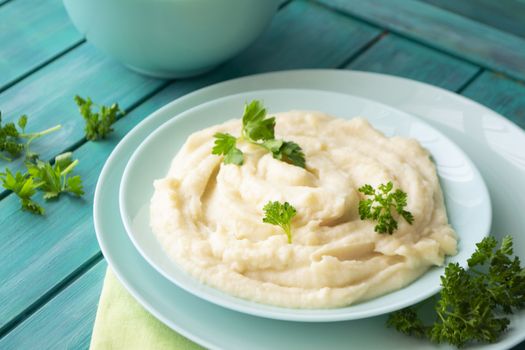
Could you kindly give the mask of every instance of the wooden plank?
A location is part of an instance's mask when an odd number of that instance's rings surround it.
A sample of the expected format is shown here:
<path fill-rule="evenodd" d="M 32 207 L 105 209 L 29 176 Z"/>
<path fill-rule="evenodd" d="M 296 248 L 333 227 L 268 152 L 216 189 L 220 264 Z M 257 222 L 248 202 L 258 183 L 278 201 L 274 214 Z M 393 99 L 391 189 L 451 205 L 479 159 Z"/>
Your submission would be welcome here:
<path fill-rule="evenodd" d="M 42 158 L 48 159 L 72 144 L 79 142 L 83 138 L 82 121 L 72 100 L 75 94 L 90 96 L 99 103 L 110 103 L 117 101 L 126 108 L 161 85 L 162 81 L 146 78 L 135 74 L 96 50 L 90 44 L 86 44 L 62 57 L 0 95 L 0 104 L 6 120 L 14 120 L 24 113 L 30 116 L 29 130 L 41 130 L 60 123 L 64 124 L 62 130 L 35 142 L 34 147 L 39 149 Z M 358 50 L 380 32 L 368 26 L 333 13 L 317 5 L 299 2 L 290 4 L 278 13 L 272 24 L 272 30 L 267 31 L 253 46 L 257 50 L 249 49 L 227 64 L 225 69 L 221 70 L 219 79 L 223 80 L 230 77 L 276 69 L 315 67 L 332 67 L 343 63 L 347 57 Z M 10 165 L 16 169 L 21 167 L 22 160 Z M 264 61 L 255 55 L 266 56 Z M 324 49 L 312 50 L 316 45 Z M 291 47 L 297 50 L 292 52 Z"/>
<path fill-rule="evenodd" d="M 500 74 L 492 72 L 485 72 L 465 89 L 462 94 L 480 103 L 485 105 L 506 117 L 521 127 L 525 129 L 525 83 L 518 81 L 512 80 Z"/>
<path fill-rule="evenodd" d="M 64 196 L 57 201 L 45 202 L 46 214 L 44 218 L 20 211 L 18 199 L 11 194 L 0 202 L 0 227 L 3 227 L 0 237 L 0 249 L 3 253 L 0 258 L 0 279 L 2 283 L 0 287 L 0 329 L 76 270 L 86 261 L 98 253 L 99 249 L 94 233 L 92 213 L 93 197 L 97 179 L 103 164 L 120 139 L 135 125 L 151 112 L 176 97 L 172 89 L 149 100 L 117 123 L 114 134 L 106 141 L 94 143 L 89 141 L 73 153 L 80 160 L 75 172 L 83 177 L 85 194 L 82 199 Z M 36 200 L 43 203 L 41 195 Z M 120 215 L 115 213 L 116 219 Z"/>
<path fill-rule="evenodd" d="M 458 89 L 473 76 L 479 71 L 479 67 L 464 61 L 449 56 L 440 52 L 414 43 L 398 36 L 393 33 L 384 37 L 350 64 L 347 68 L 395 75 L 421 81 L 442 87 L 454 91 Z"/>
<path fill-rule="evenodd" d="M 0 8 L 0 56 L 0 91 L 7 85 L 51 59 L 66 49 L 82 41 L 82 36 L 74 27 L 68 17 L 61 0 L 36 1 L 32 0 L 18 0 L 7 3 Z"/>
<path fill-rule="evenodd" d="M 272 24 L 271 30 L 267 31 L 255 42 L 253 46 L 226 64 L 227 77 L 231 77 L 277 70 L 306 68 L 337 67 L 344 63 L 346 59 L 358 51 L 375 37 L 380 34 L 380 30 L 328 10 L 314 3 L 294 1 L 277 14 Z"/>
<path fill-rule="evenodd" d="M 0 341 L 0 349 L 87 349 L 89 345 L 99 297 L 103 279 L 107 265 L 105 261 L 101 261 L 92 268 L 85 274 L 75 281 L 65 290 L 21 324 Z"/>
<path fill-rule="evenodd" d="M 525 38 L 525 27 L 524 23 L 525 9 L 525 1 L 521 0 L 501 0 L 497 1 L 491 0 L 461 1 L 453 0 L 419 0 L 480 22 L 499 29 L 513 34 Z"/>
<path fill-rule="evenodd" d="M 377 31 L 356 28 L 353 21 L 320 8 L 320 17 L 302 16 L 316 6 L 305 3 L 293 3 L 282 10 L 292 12 L 277 15 L 268 32 L 242 55 L 209 75 L 198 79 L 176 82 L 139 106 L 116 124 L 114 134 L 108 141 L 83 144 L 74 154 L 81 160 L 76 172 L 84 178 L 86 195 L 83 200 L 65 197 L 46 204 L 47 214 L 43 219 L 21 211 L 17 200 L 12 194 L 0 202 L 0 226 L 5 228 L 0 235 L 0 250 L 7 253 L 0 256 L 0 280 L 4 282 L 0 287 L 0 328 L 17 316 L 55 286 L 73 273 L 88 259 L 98 253 L 98 246 L 93 232 L 92 215 L 92 201 L 95 184 L 104 161 L 118 141 L 135 125 L 153 110 L 187 92 L 240 72 L 236 67 L 245 67 L 242 72 L 246 74 L 266 70 L 287 68 L 291 59 L 302 53 L 301 65 L 330 67 L 341 64 L 356 48 L 348 49 L 354 45 L 328 45 L 321 52 L 313 45 L 311 40 L 295 39 L 288 36 L 279 39 L 277 33 L 283 30 L 285 22 L 294 22 L 295 36 L 299 36 L 327 38 L 329 30 L 335 30 L 324 21 L 344 19 L 341 25 L 346 25 L 367 38 L 360 38 L 355 34 L 346 38 L 352 43 L 360 43 L 372 38 Z M 79 126 L 77 112 L 66 112 L 73 106 L 69 102 L 73 93 L 78 92 L 106 102 L 117 100 L 128 106 L 138 91 L 143 91 L 134 80 L 126 82 L 133 75 L 94 53 L 87 45 L 63 58 L 71 61 L 66 69 L 63 64 L 52 65 L 37 79 L 39 87 L 63 84 L 60 79 L 52 79 L 58 74 L 63 80 L 81 67 L 95 67 L 109 65 L 112 69 L 96 68 L 82 76 L 86 84 L 68 85 L 47 96 L 52 100 L 47 106 L 38 105 L 46 100 L 43 96 L 35 101 L 23 100 L 21 95 L 12 109 L 32 108 L 34 114 L 56 119 L 52 121 L 46 120 L 47 125 L 66 120 L 66 128 L 73 136 L 82 133 Z M 71 137 L 62 137 L 49 142 L 46 154 L 69 145 Z M 76 63 L 86 56 L 91 57 L 88 62 Z M 0 96 L 0 100 L 12 103 L 10 99 Z M 275 62 L 272 69 L 267 62 Z M 150 87 L 153 82 L 143 83 Z"/>
<path fill-rule="evenodd" d="M 415 0 L 371 0 L 356 2 L 344 0 L 318 0 L 327 6 L 344 12 L 421 42 L 432 47 L 438 48 L 454 55 L 471 61 L 476 64 L 506 73 L 516 78 L 525 80 L 525 39 L 515 36 L 434 6 Z"/>
<path fill-rule="evenodd" d="M 40 153 L 42 159 L 49 159 L 71 146 L 81 141 L 84 135 L 83 127 L 84 123 L 73 100 L 74 95 L 89 96 L 96 102 L 100 104 L 110 104 L 116 101 L 125 109 L 133 105 L 166 83 L 165 81 L 145 77 L 133 72 L 99 52 L 90 44 L 84 44 L 73 51 L 58 59 L 24 80 L 0 94 L 0 106 L 2 110 L 4 121 L 16 120 L 21 114 L 27 114 L 29 118 L 27 132 L 42 130 L 61 123 L 63 127 L 58 131 L 50 135 L 37 140 L 32 144 L 34 149 Z M 23 168 L 23 156 L 16 161 L 9 163 L 9 167 L 15 169 Z M 0 167 L 6 166 L 5 162 L 0 161 Z"/>

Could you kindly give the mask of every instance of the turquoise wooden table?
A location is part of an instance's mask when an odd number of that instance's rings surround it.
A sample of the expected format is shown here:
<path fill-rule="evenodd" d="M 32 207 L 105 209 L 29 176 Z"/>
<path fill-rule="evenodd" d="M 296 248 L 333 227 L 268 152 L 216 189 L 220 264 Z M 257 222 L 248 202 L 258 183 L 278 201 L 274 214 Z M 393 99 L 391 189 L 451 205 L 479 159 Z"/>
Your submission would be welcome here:
<path fill-rule="evenodd" d="M 27 113 L 31 130 L 39 130 L 61 123 L 63 128 L 52 137 L 43 138 L 34 144 L 43 159 L 49 159 L 66 150 L 72 150 L 80 161 L 76 170 L 84 180 L 86 194 L 82 200 L 63 197 L 58 201 L 46 203 L 46 217 L 39 217 L 20 210 L 17 197 L 4 190 L 0 195 L 0 349 L 36 348 L 41 349 L 88 348 L 106 265 L 95 238 L 92 216 L 93 193 L 100 170 L 109 154 L 126 132 L 157 108 L 195 89 L 234 77 L 269 71 L 299 68 L 331 68 L 364 70 L 403 76 L 449 89 L 485 104 L 525 129 L 525 5 L 523 1 L 382 0 L 352 1 L 344 0 L 290 1 L 283 4 L 268 30 L 246 51 L 209 74 L 189 80 L 167 81 L 144 77 L 130 71 L 98 51 L 73 28 L 60 0 L 0 0 L 0 107 L 4 120 L 12 121 Z M 83 124 L 73 100 L 75 93 L 103 104 L 117 102 L 126 110 L 127 116 L 117 122 L 112 137 L 102 142 L 87 142 L 83 135 Z M 21 162 L 4 163 L 0 160 L 0 168 L 21 169 Z"/>

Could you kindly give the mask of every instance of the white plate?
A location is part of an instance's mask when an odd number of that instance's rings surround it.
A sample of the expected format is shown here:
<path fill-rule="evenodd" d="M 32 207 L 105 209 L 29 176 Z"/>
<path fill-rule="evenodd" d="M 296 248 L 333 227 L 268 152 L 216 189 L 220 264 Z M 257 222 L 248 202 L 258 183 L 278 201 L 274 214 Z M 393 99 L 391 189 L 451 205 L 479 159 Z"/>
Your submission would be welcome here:
<path fill-rule="evenodd" d="M 459 254 L 446 260 L 466 266 L 466 261 L 475 250 L 475 244 L 483 239 L 490 229 L 491 215 L 490 201 L 487 189 L 478 171 L 465 154 L 452 142 L 442 134 L 419 119 L 385 105 L 367 99 L 339 93 L 311 90 L 276 89 L 243 93 L 214 100 L 185 111 L 159 127 L 136 149 L 125 169 L 120 188 L 120 202 L 121 216 L 127 231 L 136 248 L 149 263 L 168 279 L 187 291 L 206 300 L 237 311 L 259 316 L 284 320 L 313 322 L 349 320 L 375 316 L 402 308 L 427 298 L 440 289 L 440 277 L 444 272 L 444 267 L 431 269 L 416 281 L 402 289 L 374 299 L 346 307 L 331 309 L 290 309 L 261 304 L 234 297 L 201 283 L 187 274 L 171 261 L 158 242 L 149 225 L 149 205 L 153 192 L 153 180 L 165 177 L 173 158 L 190 134 L 207 127 L 241 116 L 245 101 L 261 100 L 270 113 L 296 109 L 321 111 L 342 118 L 351 119 L 357 116 L 366 117 L 372 125 L 388 136 L 402 136 L 417 139 L 432 154 L 444 193 L 450 220 L 459 237 Z"/>
<path fill-rule="evenodd" d="M 214 85 L 181 98 L 166 106 L 144 121 L 117 146 L 102 171 L 95 195 L 94 220 L 98 239 L 102 250 L 113 271 L 132 295 L 157 318 L 176 331 L 210 349 L 303 349 L 364 349 L 406 348 L 431 349 L 436 347 L 426 342 L 407 337 L 385 327 L 385 315 L 362 320 L 331 323 L 304 323 L 270 320 L 234 312 L 201 300 L 175 286 L 150 266 L 135 249 L 118 217 L 118 189 L 124 168 L 135 148 L 155 129 L 174 115 L 204 102 L 227 95 L 252 90 L 286 88 L 319 89 L 347 93 L 380 101 L 423 118 L 456 142 L 475 162 L 488 186 L 493 206 L 493 231 L 498 239 L 509 232 L 514 235 L 516 250 L 523 261 L 525 257 L 525 220 L 516 209 L 525 207 L 525 133 L 509 121 L 483 106 L 445 90 L 405 79 L 371 73 L 329 70 L 299 70 L 246 77 Z M 478 347 L 484 349 L 507 349 L 525 339 L 525 311 L 511 315 L 511 327 L 498 343 Z"/>

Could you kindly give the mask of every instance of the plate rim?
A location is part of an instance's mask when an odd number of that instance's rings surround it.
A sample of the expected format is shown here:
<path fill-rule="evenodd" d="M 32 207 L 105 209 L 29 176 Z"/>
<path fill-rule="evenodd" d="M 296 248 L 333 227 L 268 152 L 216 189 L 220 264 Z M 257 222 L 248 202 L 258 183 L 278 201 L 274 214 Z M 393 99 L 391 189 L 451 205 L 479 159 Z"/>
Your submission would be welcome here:
<path fill-rule="evenodd" d="M 130 173 L 138 167 L 137 162 L 142 156 L 145 148 L 157 138 L 164 128 L 172 128 L 182 120 L 196 118 L 194 114 L 203 109 L 247 95 L 262 95 L 287 93 L 294 94 L 317 94 L 332 95 L 372 104 L 400 117 L 406 117 L 414 123 L 418 123 L 431 130 L 443 140 L 451 145 L 456 153 L 461 156 L 472 172 L 474 178 L 479 179 L 480 188 L 477 189 L 483 200 L 483 233 L 479 237 L 485 237 L 489 235 L 492 218 L 492 205 L 487 186 L 479 170 L 470 158 L 453 140 L 421 118 L 380 102 L 359 96 L 324 90 L 308 89 L 271 89 L 255 90 L 223 96 L 195 106 L 175 115 L 155 128 L 134 150 L 128 160 L 121 178 L 119 189 L 119 203 L 120 217 L 124 225 L 128 237 L 144 260 L 165 278 L 178 287 L 206 301 L 236 311 L 256 316 L 273 319 L 302 322 L 331 322 L 355 320 L 382 315 L 404 308 L 426 299 L 435 294 L 441 289 L 439 278 L 427 288 L 422 288 L 420 293 L 397 302 L 380 306 L 376 306 L 369 310 L 352 310 L 358 303 L 338 308 L 320 309 L 298 309 L 281 307 L 255 302 L 231 295 L 219 289 L 200 282 L 181 268 L 180 272 L 185 272 L 193 281 L 189 282 L 174 275 L 160 266 L 136 238 L 137 234 L 133 226 L 134 217 L 129 209 L 132 205 L 128 199 L 130 195 Z M 373 302 L 393 293 L 400 293 L 409 286 L 417 287 L 419 279 L 435 268 L 443 270 L 445 266 L 432 266 L 426 272 L 404 287 L 363 302 Z M 467 266 L 467 257 L 458 263 L 462 266 Z M 224 295 L 215 295 L 210 289 L 220 292 Z M 471 242 L 470 250 L 474 250 L 474 243 Z M 467 240 L 459 238 L 458 243 Z"/>
<path fill-rule="evenodd" d="M 405 78 L 378 73 L 332 69 L 301 69 L 257 74 L 241 77 L 207 86 L 180 97 L 158 109 L 136 125 L 135 128 L 146 127 L 152 122 L 153 115 L 160 114 L 170 108 L 176 103 L 183 106 L 196 97 L 196 95 L 203 92 L 212 93 L 230 84 L 248 84 L 248 90 L 255 79 L 277 79 L 276 76 L 283 75 L 292 75 L 295 80 L 294 74 L 308 75 L 304 82 L 311 83 L 310 79 L 315 79 L 325 75 L 330 78 L 337 79 L 344 76 L 341 80 L 345 81 L 353 78 L 366 79 L 368 75 L 374 79 L 383 79 L 387 82 L 402 85 L 408 85 L 416 89 L 421 88 L 447 98 L 450 103 L 454 102 L 479 111 L 491 114 L 491 118 L 511 129 L 520 143 L 525 145 L 525 131 L 508 119 L 477 102 L 439 87 Z M 197 343 L 210 348 L 219 348 L 198 335 L 186 330 L 180 325 L 167 318 L 153 305 L 142 297 L 141 292 L 137 290 L 115 262 L 103 238 L 104 234 L 99 221 L 99 214 L 97 210 L 97 204 L 100 200 L 100 192 L 111 163 L 118 163 L 117 155 L 121 152 L 123 141 L 128 139 L 129 132 L 115 148 L 108 158 L 101 172 L 95 191 L 93 212 L 96 235 L 101 249 L 116 277 L 135 299 L 157 318 L 169 327 Z M 520 343 L 525 339 L 525 334 L 521 335 L 514 333 L 512 337 L 504 339 L 492 346 L 510 347 Z M 328 91 L 336 91 L 334 86 L 324 87 Z M 280 83 L 280 85 L 288 86 L 289 85 Z"/>

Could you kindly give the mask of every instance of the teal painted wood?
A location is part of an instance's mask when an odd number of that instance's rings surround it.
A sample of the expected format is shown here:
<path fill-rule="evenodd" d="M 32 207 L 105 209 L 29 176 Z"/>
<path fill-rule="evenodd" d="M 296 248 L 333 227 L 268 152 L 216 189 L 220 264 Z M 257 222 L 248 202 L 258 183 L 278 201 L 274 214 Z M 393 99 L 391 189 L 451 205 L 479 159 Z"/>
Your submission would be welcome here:
<path fill-rule="evenodd" d="M 517 78 L 525 80 L 525 39 L 521 38 L 428 4 L 414 0 L 368 0 L 364 1 L 330 0 L 318 0 L 327 6 L 335 8 L 395 32 L 468 60 L 479 65 L 503 72 Z"/>
<path fill-rule="evenodd" d="M 499 29 L 525 38 L 525 1 L 521 0 L 478 0 L 474 1 L 442 0 L 419 0 L 433 5 L 486 24 Z"/>
<path fill-rule="evenodd" d="M 477 73 L 480 68 L 467 62 L 452 57 L 435 50 L 422 46 L 393 34 L 385 36 L 379 41 L 350 64 L 346 68 L 396 75 L 436 85 L 454 91 L 458 89 Z"/>
<path fill-rule="evenodd" d="M 106 270 L 106 261 L 101 261 L 68 287 L 65 291 L 52 300 L 13 331 L 0 341 L 0 349 L 16 349 L 87 349 L 89 346 L 96 309 L 104 275 Z"/>
<path fill-rule="evenodd" d="M 40 130 L 62 123 L 63 127 L 60 131 L 36 141 L 34 146 L 39 149 L 43 159 L 49 159 L 67 147 L 82 140 L 82 121 L 72 100 L 75 94 L 91 97 L 99 103 L 110 103 L 117 100 L 125 109 L 139 98 L 148 94 L 163 84 L 161 81 L 142 77 L 129 71 L 93 48 L 90 44 L 84 44 L 44 68 L 0 95 L 0 105 L 6 121 L 15 120 L 22 114 L 28 114 L 30 119 L 28 130 Z M 246 74 L 279 69 L 313 67 L 332 67 L 343 63 L 347 57 L 358 50 L 379 32 L 371 27 L 330 12 L 316 5 L 301 2 L 288 5 L 276 17 L 270 30 L 253 46 L 258 50 L 248 50 L 232 61 L 226 64 L 229 72 L 221 71 L 220 79 Z M 16 169 L 21 167 L 22 160 L 9 165 Z M 265 55 L 267 60 L 262 60 L 254 55 Z M 314 44 L 318 49 L 312 50 Z M 292 52 L 291 47 L 297 50 Z"/>
<path fill-rule="evenodd" d="M 480 103 L 485 105 L 503 115 L 521 127 L 525 129 L 525 83 L 518 81 L 512 80 L 500 74 L 489 72 L 485 72 L 464 90 L 462 94 Z"/>
<path fill-rule="evenodd" d="M 0 7 L 0 90 L 59 54 L 68 48 L 82 41 L 82 36 L 72 25 L 62 4 L 61 0 L 36 1 L 32 0 L 15 0 Z"/>
<path fill-rule="evenodd" d="M 0 263 L 4 267 L 0 271 L 0 280 L 5 282 L 0 287 L 0 312 L 2 325 L 16 317 L 78 269 L 84 262 L 98 253 L 98 247 L 93 230 L 91 207 L 94 187 L 103 163 L 120 138 L 144 117 L 162 105 L 192 90 L 240 73 L 239 67 L 244 67 L 242 72 L 247 74 L 267 70 L 288 68 L 290 58 L 297 58 L 297 52 L 301 53 L 301 65 L 320 67 L 333 67 L 341 64 L 355 49 L 348 51 L 348 45 L 328 45 L 321 51 L 310 44 L 317 34 L 323 39 L 329 35 L 324 21 L 330 21 L 332 17 L 324 14 L 315 20 L 316 16 L 302 16 L 312 5 L 305 3 L 293 4 L 282 9 L 292 14 L 278 15 L 269 29 L 269 33 L 251 47 L 240 57 L 222 67 L 211 74 L 198 79 L 176 82 L 139 106 L 116 124 L 115 133 L 109 140 L 96 143 L 85 143 L 74 154 L 81 160 L 76 172 L 84 177 L 86 194 L 83 200 L 65 197 L 46 205 L 48 211 L 46 218 L 35 217 L 19 210 L 17 200 L 12 194 L 0 202 L 0 227 L 7 227 L 0 234 L 0 250 L 9 254 L 0 256 Z M 94 69 L 86 80 L 90 82 L 90 91 L 106 103 L 115 100 L 131 102 L 129 96 L 140 91 L 137 87 L 125 82 L 128 72 L 112 64 L 113 70 Z M 292 15 L 297 16 L 295 28 L 308 28 L 307 32 L 295 30 L 297 36 L 308 34 L 311 40 L 298 40 L 288 37 L 279 50 L 272 50 L 273 41 Z M 364 43 L 374 37 L 375 31 L 358 30 L 359 24 L 338 15 L 332 15 L 345 20 L 341 24 L 353 28 L 355 34 L 348 38 L 352 43 Z M 56 116 L 56 122 L 65 121 L 73 125 L 67 128 L 79 127 L 77 123 L 70 122 L 68 118 L 79 118 L 77 113 L 54 113 L 38 109 L 44 98 L 29 102 L 37 115 Z M 86 67 L 99 66 L 107 60 L 92 53 L 91 49 L 84 45 L 66 56 L 74 55 L 75 59 L 70 59 L 72 65 L 77 66 L 76 60 L 80 57 L 94 55 Z M 60 80 L 52 79 L 58 72 L 63 80 L 66 75 L 60 71 L 70 72 L 77 70 L 71 68 L 63 69 L 61 64 L 44 68 L 49 71 L 39 80 L 48 81 L 47 85 L 60 84 Z M 70 98 L 51 95 L 53 109 L 71 108 Z M 66 148 L 70 141 L 66 136 L 49 142 L 56 149 Z M 22 111 L 28 102 L 19 99 L 15 107 Z M 106 79 L 125 81 L 120 83 L 110 82 Z M 66 91 L 76 92 L 72 86 Z M 274 62 L 274 66 L 268 66 L 268 62 Z M 85 85 L 79 84 L 80 88 L 86 89 Z M 119 86 L 123 83 L 131 87 Z"/>
<path fill-rule="evenodd" d="M 327 10 L 319 5 L 302 1 L 294 1 L 277 14 L 270 30 L 266 31 L 254 44 L 254 45 L 226 64 L 230 71 L 229 76 L 237 76 L 275 70 L 306 68 L 335 67 L 340 65 L 353 54 L 357 52 L 366 44 L 382 31 L 339 14 Z"/>
<path fill-rule="evenodd" d="M 75 157 L 80 160 L 75 172 L 83 177 L 85 194 L 82 199 L 63 196 L 57 201 L 45 202 L 46 214 L 44 218 L 20 211 L 18 199 L 13 194 L 0 201 L 0 227 L 6 227 L 0 233 L 0 251 L 6 252 L 0 256 L 0 282 L 0 330 L 12 320 L 67 278 L 73 274 L 88 260 L 100 252 L 94 231 L 92 213 L 94 191 L 102 166 L 113 149 L 122 137 L 147 115 L 169 102 L 203 85 L 204 81 L 197 82 L 189 81 L 172 84 L 142 104 L 116 123 L 114 133 L 105 141 L 85 143 L 74 152 Z M 41 196 L 37 196 L 36 200 L 43 203 Z"/>
<path fill-rule="evenodd" d="M 59 123 L 65 123 L 62 130 L 35 142 L 34 146 L 40 150 L 41 158 L 48 159 L 70 145 L 80 141 L 82 136 L 81 120 L 72 101 L 73 95 L 77 93 L 90 96 L 99 103 L 109 103 L 117 100 L 125 107 L 129 106 L 118 96 L 135 97 L 134 93 L 146 95 L 150 90 L 160 86 L 160 82 L 138 76 L 103 56 L 89 45 L 84 45 L 49 65 L 29 78 L 0 95 L 0 104 L 6 120 L 14 120 L 24 113 L 28 114 L 30 118 L 29 130 L 41 130 Z M 222 80 L 239 75 L 279 69 L 313 67 L 332 67 L 342 64 L 347 57 L 357 51 L 379 32 L 371 27 L 330 12 L 316 5 L 300 2 L 290 4 L 276 16 L 269 31 L 253 45 L 257 50 L 247 50 L 238 57 L 226 64 L 227 69 L 220 72 L 216 80 Z M 15 169 L 23 168 L 21 159 L 9 165 Z M 253 54 L 266 56 L 265 62 L 252 56 Z M 312 50 L 312 45 L 323 46 L 323 50 Z M 47 90 L 51 85 L 58 96 Z M 292 51 L 289 47 L 294 47 L 296 51 Z M 335 31 L 339 35 L 331 35 Z M 55 145 L 61 145 L 59 150 Z"/>
<path fill-rule="evenodd" d="M 145 77 L 133 72 L 99 52 L 90 44 L 83 44 L 7 90 L 0 94 L 0 107 L 3 113 L 3 118 L 7 121 L 13 121 L 23 114 L 27 114 L 29 118 L 27 132 L 42 130 L 58 124 L 63 125 L 59 131 L 37 140 L 32 145 L 40 154 L 42 159 L 50 159 L 67 148 L 81 141 L 84 135 L 83 128 L 84 123 L 73 100 L 74 95 L 89 96 L 96 102 L 100 104 L 108 104 L 118 101 L 125 110 L 135 104 L 143 98 L 165 84 L 165 81 Z M 23 158 L 8 164 L 10 168 L 16 169 L 23 168 Z M 0 160 L 1 169 L 7 164 Z"/>
<path fill-rule="evenodd" d="M 75 172 L 83 178 L 85 194 L 82 199 L 63 196 L 57 201 L 45 202 L 46 214 L 43 218 L 20 210 L 18 199 L 12 194 L 0 201 L 0 227 L 4 227 L 0 233 L 0 249 L 3 253 L 0 257 L 0 282 L 0 316 L 0 329 L 68 277 L 87 261 L 100 252 L 94 232 L 92 213 L 94 189 L 103 164 L 120 139 L 135 125 L 150 113 L 178 95 L 172 94 L 161 94 L 145 103 L 118 122 L 111 137 L 104 141 L 86 143 L 73 153 L 80 160 Z M 36 200 L 44 204 L 41 196 L 37 196 Z M 114 213 L 117 218 L 120 213 Z"/>

